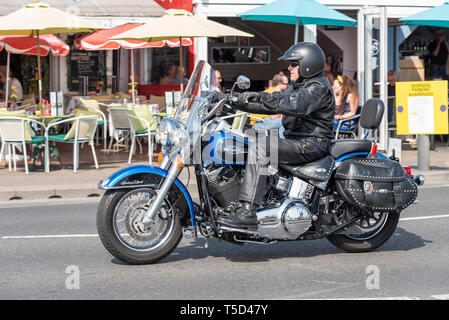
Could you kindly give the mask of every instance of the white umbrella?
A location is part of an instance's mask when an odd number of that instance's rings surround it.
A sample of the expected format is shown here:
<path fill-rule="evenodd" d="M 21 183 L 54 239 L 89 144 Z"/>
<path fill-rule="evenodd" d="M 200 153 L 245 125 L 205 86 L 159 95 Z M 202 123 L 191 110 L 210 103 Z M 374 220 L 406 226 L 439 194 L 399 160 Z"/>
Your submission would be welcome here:
<path fill-rule="evenodd" d="M 0 18 L 0 35 L 23 35 L 36 36 L 37 40 L 38 73 L 39 89 L 39 103 L 42 98 L 42 87 L 40 57 L 40 45 L 39 36 L 45 34 L 80 32 L 86 32 L 95 31 L 102 28 L 95 22 L 83 19 L 58 9 L 52 8 L 48 4 L 37 1 L 24 6 L 20 9 Z"/>
<path fill-rule="evenodd" d="M 214 21 L 198 17 L 185 10 L 168 9 L 163 16 L 155 19 L 149 23 L 110 38 L 114 40 L 140 40 L 150 42 L 178 38 L 182 41 L 182 38 L 211 37 L 237 36 L 246 37 L 253 37 L 253 35 L 225 25 L 218 23 Z M 182 54 L 182 46 L 180 46 L 180 66 L 183 67 Z M 182 74 L 180 71 L 180 76 L 181 92 L 183 89 L 183 83 Z"/>

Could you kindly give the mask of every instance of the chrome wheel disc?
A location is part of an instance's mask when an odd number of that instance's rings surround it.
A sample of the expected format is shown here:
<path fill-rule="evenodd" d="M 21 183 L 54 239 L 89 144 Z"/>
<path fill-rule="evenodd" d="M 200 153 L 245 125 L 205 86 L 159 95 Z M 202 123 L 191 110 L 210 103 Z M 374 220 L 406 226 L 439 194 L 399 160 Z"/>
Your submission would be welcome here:
<path fill-rule="evenodd" d="M 131 249 L 137 251 L 150 251 L 155 249 L 167 241 L 167 239 L 174 225 L 173 216 L 170 209 L 170 205 L 166 200 L 162 205 L 159 212 L 150 224 L 145 224 L 142 222 L 145 215 L 156 195 L 153 189 L 138 189 L 129 192 L 117 203 L 113 217 L 113 223 L 115 235 L 122 244 Z"/>

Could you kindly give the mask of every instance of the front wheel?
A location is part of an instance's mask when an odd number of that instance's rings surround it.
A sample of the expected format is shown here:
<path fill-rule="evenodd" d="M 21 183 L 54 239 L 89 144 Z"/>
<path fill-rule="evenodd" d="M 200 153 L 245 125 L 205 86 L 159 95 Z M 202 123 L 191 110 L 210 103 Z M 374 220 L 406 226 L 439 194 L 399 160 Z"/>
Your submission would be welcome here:
<path fill-rule="evenodd" d="M 143 224 L 142 220 L 156 194 L 155 190 L 148 188 L 140 188 L 131 190 L 110 190 L 105 193 L 99 205 L 97 213 L 97 227 L 100 238 L 105 248 L 116 258 L 126 263 L 133 264 L 148 264 L 157 262 L 170 254 L 176 247 L 182 238 L 182 234 L 180 222 L 176 214 L 176 209 L 170 202 L 168 196 L 164 201 L 158 213 L 151 224 L 147 225 Z"/>
<path fill-rule="evenodd" d="M 375 250 L 387 241 L 394 232 L 399 220 L 399 213 L 374 212 L 371 216 L 364 217 L 353 225 L 355 228 L 351 230 L 357 230 L 357 233 L 341 234 L 334 234 L 327 237 L 329 241 L 337 247 L 345 251 L 353 253 L 368 252 Z"/>

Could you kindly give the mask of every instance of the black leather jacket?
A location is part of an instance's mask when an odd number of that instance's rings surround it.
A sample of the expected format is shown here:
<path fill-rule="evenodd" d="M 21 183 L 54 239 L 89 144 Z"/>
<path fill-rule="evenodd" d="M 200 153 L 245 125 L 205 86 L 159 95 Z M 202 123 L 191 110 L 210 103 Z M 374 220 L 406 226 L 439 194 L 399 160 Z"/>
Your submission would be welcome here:
<path fill-rule="evenodd" d="M 297 82 L 287 88 L 283 93 L 275 92 L 271 94 L 262 92 L 260 102 L 251 102 L 244 106 L 238 106 L 237 108 L 247 112 L 263 114 L 283 114 L 282 123 L 286 131 L 284 132 L 285 138 L 295 138 L 312 137 L 333 139 L 333 125 L 336 106 L 333 91 L 329 82 L 322 73 L 314 77 L 301 82 Z"/>

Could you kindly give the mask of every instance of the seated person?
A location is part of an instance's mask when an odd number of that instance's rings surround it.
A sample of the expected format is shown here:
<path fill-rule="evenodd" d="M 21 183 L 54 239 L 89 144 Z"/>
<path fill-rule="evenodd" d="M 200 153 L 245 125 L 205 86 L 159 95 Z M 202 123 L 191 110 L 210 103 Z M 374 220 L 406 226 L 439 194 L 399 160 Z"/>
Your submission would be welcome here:
<path fill-rule="evenodd" d="M 335 80 L 332 87 L 335 95 L 336 111 L 334 118 L 334 130 L 337 130 L 338 124 L 340 119 L 346 119 L 354 116 L 357 112 L 358 105 L 359 99 L 357 87 L 354 81 L 349 77 L 345 75 L 338 75 Z M 356 122 L 355 119 L 352 119 L 341 123 L 340 130 L 351 131 L 355 129 Z"/>
<path fill-rule="evenodd" d="M 9 78 L 8 95 L 9 99 L 11 99 L 13 94 L 15 100 L 20 102 L 23 98 L 23 91 L 22 86 L 20 82 L 17 78 L 13 77 L 11 71 L 9 73 Z M 0 95 L 4 96 L 5 98 L 6 83 L 7 79 L 6 74 L 6 68 L 2 68 L 0 71 L 0 81 L 4 84 L 2 89 L 0 89 Z"/>
<path fill-rule="evenodd" d="M 180 83 L 180 72 L 182 73 L 183 79 L 183 84 L 187 86 L 188 80 L 185 76 L 186 76 L 186 74 L 185 69 L 180 67 L 176 64 L 172 64 L 164 67 L 163 68 L 162 74 L 159 83 L 161 85 L 179 85 Z"/>
<path fill-rule="evenodd" d="M 261 130 L 266 130 L 279 129 L 279 133 L 280 137 L 284 137 L 282 133 L 284 129 L 282 125 L 282 115 L 280 114 L 275 115 L 255 114 L 249 114 L 250 118 L 250 124 L 254 130 L 258 131 Z M 289 83 L 288 79 L 285 75 L 277 74 L 271 81 L 271 86 L 263 92 L 271 93 L 276 92 L 283 92 L 287 87 Z M 250 117 L 253 116 L 263 119 L 260 120 L 256 118 Z"/>

